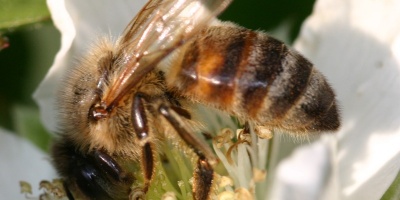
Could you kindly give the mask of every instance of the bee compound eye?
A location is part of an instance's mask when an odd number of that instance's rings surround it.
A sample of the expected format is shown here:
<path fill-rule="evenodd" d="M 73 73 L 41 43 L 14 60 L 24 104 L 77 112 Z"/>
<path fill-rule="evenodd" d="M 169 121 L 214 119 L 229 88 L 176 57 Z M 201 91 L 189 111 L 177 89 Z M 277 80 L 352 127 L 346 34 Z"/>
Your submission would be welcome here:
<path fill-rule="evenodd" d="M 105 173 L 109 175 L 110 177 L 116 181 L 121 182 L 129 182 L 133 181 L 133 177 L 129 176 L 129 174 L 125 173 L 121 167 L 116 160 L 106 153 L 98 150 L 94 151 L 94 156 L 96 163 L 101 170 Z"/>
<path fill-rule="evenodd" d="M 81 191 L 87 196 L 94 199 L 111 199 L 103 187 L 107 185 L 106 182 L 97 169 L 91 165 L 84 165 L 77 171 L 76 176 L 76 182 Z"/>

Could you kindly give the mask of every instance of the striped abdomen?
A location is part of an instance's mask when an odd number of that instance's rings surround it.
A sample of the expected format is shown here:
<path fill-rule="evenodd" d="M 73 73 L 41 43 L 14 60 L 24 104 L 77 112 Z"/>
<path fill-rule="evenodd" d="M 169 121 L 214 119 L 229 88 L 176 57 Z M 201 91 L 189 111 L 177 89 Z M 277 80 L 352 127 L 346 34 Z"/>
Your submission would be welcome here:
<path fill-rule="evenodd" d="M 174 63 L 168 82 L 178 89 L 183 95 L 192 99 L 217 108 L 242 118 L 255 121 L 260 125 L 283 129 L 293 132 L 312 132 L 337 129 L 340 125 L 334 92 L 321 73 L 316 70 L 310 62 L 296 52 L 287 48 L 283 43 L 263 33 L 235 26 L 230 25 L 210 27 L 200 35 L 192 42 L 186 45 L 184 51 L 178 61 Z"/>

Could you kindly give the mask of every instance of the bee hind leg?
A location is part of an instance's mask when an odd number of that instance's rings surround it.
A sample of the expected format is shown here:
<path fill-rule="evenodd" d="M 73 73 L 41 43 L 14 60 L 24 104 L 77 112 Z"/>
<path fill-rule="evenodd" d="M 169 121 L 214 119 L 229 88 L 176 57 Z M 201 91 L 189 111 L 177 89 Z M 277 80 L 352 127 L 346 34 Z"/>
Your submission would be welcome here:
<path fill-rule="evenodd" d="M 217 160 L 209 147 L 200 140 L 185 128 L 184 123 L 181 118 L 186 116 L 179 113 L 183 113 L 183 112 L 173 107 L 170 107 L 162 103 L 159 107 L 159 111 L 172 126 L 183 140 L 194 152 L 198 156 L 197 167 L 194 172 L 193 193 L 193 199 L 198 200 L 203 200 L 210 199 L 213 184 L 212 184 L 214 177 L 214 172 L 212 164 L 216 164 Z"/>

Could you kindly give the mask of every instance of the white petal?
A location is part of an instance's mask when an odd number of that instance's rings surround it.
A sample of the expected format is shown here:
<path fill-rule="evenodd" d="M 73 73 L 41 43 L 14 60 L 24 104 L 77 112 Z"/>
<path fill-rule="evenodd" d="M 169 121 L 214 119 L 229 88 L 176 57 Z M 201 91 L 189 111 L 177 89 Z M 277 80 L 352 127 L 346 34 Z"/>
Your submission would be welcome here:
<path fill-rule="evenodd" d="M 72 68 L 80 56 L 84 55 L 89 46 L 100 37 L 111 36 L 116 39 L 128 23 L 144 4 L 147 0 L 132 0 L 120 1 L 98 0 L 87 0 L 83 1 L 77 0 L 48 0 L 47 2 L 50 9 L 52 18 L 56 26 L 60 31 L 62 35 L 61 49 L 56 56 L 54 63 L 46 76 L 34 94 L 34 98 L 41 108 L 42 120 L 47 128 L 52 131 L 56 130 L 56 115 L 54 107 L 55 103 L 55 98 L 61 77 L 65 74 L 66 70 Z"/>
<path fill-rule="evenodd" d="M 317 2 L 313 14 L 307 21 L 296 44 L 297 48 L 315 63 L 317 68 L 323 72 L 336 90 L 342 111 L 342 127 L 338 134 L 338 143 L 336 157 L 338 177 L 341 199 L 379 199 L 393 180 L 400 167 L 400 75 L 400 13 L 400 2 L 388 0 L 384 1 L 364 0 L 339 1 L 335 0 L 322 0 Z"/>
<path fill-rule="evenodd" d="M 303 147 L 297 148 L 291 156 L 280 163 L 274 175 L 276 180 L 273 184 L 272 193 L 269 199 L 292 200 L 301 200 L 305 199 L 310 200 L 319 200 L 327 184 L 327 179 L 330 172 L 330 167 L 332 164 L 332 148 L 329 147 L 332 145 L 332 139 L 328 136 L 319 141 Z"/>
<path fill-rule="evenodd" d="M 50 163 L 49 157 L 32 144 L 12 133 L 6 131 L 0 128 L 0 156 L 1 160 L 0 165 L 0 195 L 1 199 L 26 199 L 20 192 L 19 181 L 23 180 L 28 182 L 31 184 L 33 191 L 33 195 L 38 196 L 39 192 L 38 189 L 40 181 L 46 179 L 51 180 L 57 176 Z"/>

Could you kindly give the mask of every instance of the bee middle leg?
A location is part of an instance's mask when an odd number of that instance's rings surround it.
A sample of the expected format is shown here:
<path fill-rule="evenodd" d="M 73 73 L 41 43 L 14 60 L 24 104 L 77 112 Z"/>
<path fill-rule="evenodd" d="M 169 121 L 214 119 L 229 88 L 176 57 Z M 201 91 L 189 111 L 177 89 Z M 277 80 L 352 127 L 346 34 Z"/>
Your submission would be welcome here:
<path fill-rule="evenodd" d="M 180 114 L 185 112 L 182 112 L 181 110 L 174 107 L 170 107 L 164 104 L 161 104 L 158 110 L 173 127 L 179 135 L 184 141 L 195 153 L 198 157 L 197 166 L 194 173 L 193 191 L 193 199 L 198 200 L 203 200 L 210 199 L 210 195 L 213 181 L 214 177 L 214 171 L 212 165 L 217 162 L 215 157 L 211 150 L 211 149 L 185 128 L 184 123 L 181 118 L 187 116 Z"/>

